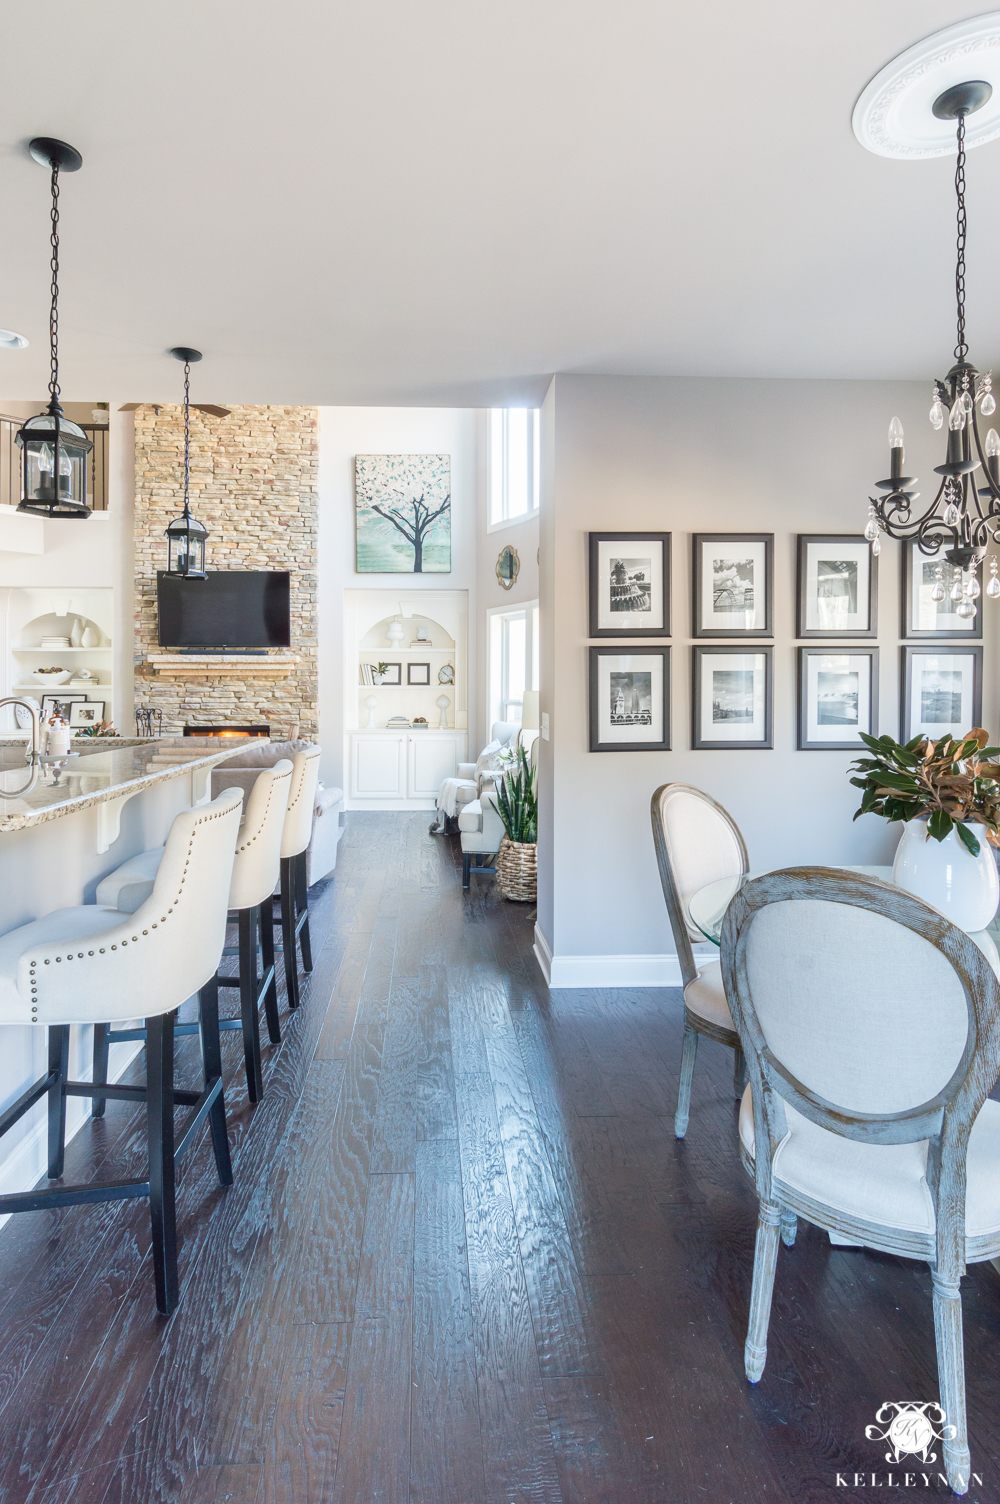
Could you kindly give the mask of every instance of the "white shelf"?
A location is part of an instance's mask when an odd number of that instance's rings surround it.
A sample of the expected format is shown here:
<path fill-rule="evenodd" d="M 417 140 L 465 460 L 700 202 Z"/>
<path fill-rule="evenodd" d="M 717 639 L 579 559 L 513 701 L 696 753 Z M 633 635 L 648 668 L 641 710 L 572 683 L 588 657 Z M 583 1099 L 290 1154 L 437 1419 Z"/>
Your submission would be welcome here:
<path fill-rule="evenodd" d="M 49 647 L 15 648 L 11 650 L 16 654 L 27 653 L 34 655 L 54 653 L 79 653 L 112 652 L 112 644 L 106 644 L 93 647 Z"/>
<path fill-rule="evenodd" d="M 81 684 L 72 687 L 68 681 L 60 684 L 47 687 L 38 681 L 33 680 L 13 685 L 15 691 L 30 690 L 37 694 L 48 694 L 60 691 L 68 691 L 72 688 L 75 692 L 79 692 L 85 687 Z M 110 691 L 113 685 L 111 681 L 92 682 L 92 684 L 88 683 L 87 688 L 91 688 Z"/>

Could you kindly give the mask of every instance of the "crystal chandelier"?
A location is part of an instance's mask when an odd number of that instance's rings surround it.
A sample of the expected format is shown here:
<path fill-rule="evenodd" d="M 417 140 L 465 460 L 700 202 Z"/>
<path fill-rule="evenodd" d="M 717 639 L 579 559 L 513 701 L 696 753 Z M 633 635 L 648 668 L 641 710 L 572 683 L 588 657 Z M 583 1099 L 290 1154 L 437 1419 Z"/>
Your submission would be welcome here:
<path fill-rule="evenodd" d="M 934 470 L 942 478 L 931 505 L 917 515 L 917 478 L 903 475 L 904 433 L 898 416 L 889 425 L 890 475 L 875 483 L 882 496 L 871 498 L 865 536 L 877 556 L 882 532 L 894 539 L 912 539 L 925 556 L 941 556 L 951 566 L 952 580 L 946 583 L 942 565 L 930 593 L 937 603 L 950 594 L 957 615 L 968 620 L 976 615 L 980 587 L 977 575 L 991 537 L 1000 543 L 1000 436 L 992 426 L 981 439 L 977 414 L 988 419 L 996 410 L 991 373 L 981 375 L 969 361 L 965 329 L 965 252 L 967 228 L 965 200 L 965 117 L 982 107 L 993 95 L 990 83 L 971 80 L 948 89 L 935 100 L 932 113 L 939 119 L 957 119 L 957 160 L 955 183 L 957 206 L 957 254 L 956 269 L 957 335 L 953 365 L 944 381 L 935 380 L 929 418 L 935 431 L 947 426 L 946 460 Z M 994 558 L 986 593 L 992 599 L 1000 598 L 1000 583 Z"/>

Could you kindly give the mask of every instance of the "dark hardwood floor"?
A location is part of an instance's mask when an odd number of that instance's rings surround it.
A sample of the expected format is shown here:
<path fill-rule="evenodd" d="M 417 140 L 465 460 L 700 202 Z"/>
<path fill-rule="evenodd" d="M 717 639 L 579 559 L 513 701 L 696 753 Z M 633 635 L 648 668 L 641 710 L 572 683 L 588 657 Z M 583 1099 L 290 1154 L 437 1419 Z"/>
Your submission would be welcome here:
<path fill-rule="evenodd" d="M 219 1189 L 206 1142 L 183 1165 L 180 1200 L 182 1305 L 170 1321 L 155 1314 L 145 1202 L 17 1216 L 0 1233 L 0 1501 L 11 1504 L 545 1504 L 618 1504 L 622 1501 L 803 1504 L 853 1497 L 853 1474 L 886 1476 L 885 1448 L 864 1439 L 880 1402 L 937 1397 L 929 1274 L 923 1266 L 856 1250 L 835 1250 L 821 1233 L 801 1224 L 796 1248 L 780 1255 L 767 1373 L 755 1389 L 744 1382 L 742 1356 L 754 1238 L 755 1200 L 737 1160 L 729 1052 L 702 1043 L 686 1142 L 671 1133 L 682 1038 L 678 990 L 547 992 L 531 953 L 531 913 L 499 899 L 487 878 L 462 895 L 457 842 L 427 835 L 429 815 L 351 814 L 334 877 L 312 891 L 315 967 L 296 1017 L 283 1010 L 284 1043 L 266 1052 L 266 1093 L 256 1109 L 246 1102 L 239 1035 L 223 1036 L 236 1184 Z M 1000 1500 L 1000 1277 L 986 1264 L 964 1281 L 968 1390 L 975 1501 Z M 66 1179 L 137 1172 L 144 1159 L 143 1115 L 114 1102 L 70 1144 Z M 182 1069 L 193 1070 L 190 1040 L 182 1042 Z"/>

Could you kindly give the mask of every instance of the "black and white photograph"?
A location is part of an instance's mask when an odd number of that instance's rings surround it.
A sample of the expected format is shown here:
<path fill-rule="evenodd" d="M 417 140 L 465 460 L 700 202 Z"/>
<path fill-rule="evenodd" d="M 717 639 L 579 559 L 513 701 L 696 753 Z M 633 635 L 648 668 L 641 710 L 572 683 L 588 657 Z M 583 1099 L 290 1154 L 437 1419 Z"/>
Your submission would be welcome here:
<path fill-rule="evenodd" d="M 772 636 L 773 534 L 694 534 L 693 542 L 693 636 L 700 637 Z"/>
<path fill-rule="evenodd" d="M 670 635 L 669 600 L 670 561 L 670 533 L 589 533 L 590 593 L 590 637 L 664 637 Z"/>
<path fill-rule="evenodd" d="M 876 635 L 876 601 L 877 561 L 863 535 L 798 535 L 797 592 L 798 637 L 872 637 Z"/>
<path fill-rule="evenodd" d="M 692 746 L 696 749 L 728 749 L 770 748 L 772 744 L 772 647 L 759 648 L 749 652 L 723 647 L 694 646 L 693 651 L 693 709 Z"/>
<path fill-rule="evenodd" d="M 416 662 L 407 664 L 407 685 L 429 685 L 431 681 L 431 667 L 429 662 Z"/>
<path fill-rule="evenodd" d="M 105 701 L 98 701 L 85 700 L 75 702 L 71 705 L 70 710 L 69 724 L 72 729 L 82 729 L 99 725 L 105 719 Z"/>
<path fill-rule="evenodd" d="M 902 544 L 902 636 L 911 639 L 949 639 L 982 640 L 983 566 L 979 565 L 974 576 L 981 592 L 974 602 L 976 608 L 971 615 L 959 614 L 958 608 L 965 593 L 965 585 L 973 578 L 972 574 L 964 575 L 943 557 L 947 545 L 942 543 L 936 553 L 929 555 L 921 551 L 915 540 L 909 539 Z M 955 598 L 956 587 L 960 595 Z"/>
<path fill-rule="evenodd" d="M 799 649 L 798 676 L 798 750 L 848 750 L 862 747 L 861 733 L 877 735 L 878 648 L 861 648 L 841 653 L 804 647 Z"/>
<path fill-rule="evenodd" d="M 935 740 L 947 735 L 959 737 L 980 723 L 982 712 L 982 677 L 983 647 L 977 646 L 944 648 L 904 646 L 902 650 L 901 699 L 901 738 L 904 744 L 920 734 Z"/>
<path fill-rule="evenodd" d="M 669 712 L 669 647 L 645 647 L 633 652 L 623 652 L 617 647 L 592 647 L 590 651 L 590 751 L 611 751 L 669 750 L 670 741 Z"/>

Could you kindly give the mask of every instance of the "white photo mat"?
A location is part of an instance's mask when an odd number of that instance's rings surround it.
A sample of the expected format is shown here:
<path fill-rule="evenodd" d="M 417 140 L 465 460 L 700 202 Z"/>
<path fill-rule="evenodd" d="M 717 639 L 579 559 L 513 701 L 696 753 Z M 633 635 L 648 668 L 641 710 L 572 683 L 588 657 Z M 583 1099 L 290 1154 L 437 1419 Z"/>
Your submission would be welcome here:
<path fill-rule="evenodd" d="M 653 538 L 646 542 L 641 539 L 611 540 L 601 539 L 598 544 L 598 630 L 641 631 L 661 631 L 664 624 L 663 548 L 659 539 Z M 628 589 L 640 608 L 634 610 L 612 609 L 612 571 L 619 581 L 624 574 Z"/>
<path fill-rule="evenodd" d="M 729 539 L 707 540 L 698 543 L 699 550 L 701 619 L 696 625 L 696 630 L 731 633 L 765 630 L 767 619 L 767 575 L 766 562 L 767 544 L 762 540 L 741 542 Z"/>
<path fill-rule="evenodd" d="M 915 544 L 907 543 L 905 547 L 906 566 L 909 571 L 909 617 L 903 633 L 959 633 L 978 638 L 981 634 L 981 620 L 978 610 L 975 616 L 966 619 L 956 614 L 955 608 L 958 603 L 951 600 L 950 594 L 955 570 L 944 558 L 945 543 L 932 556 L 922 553 Z M 945 600 L 936 603 L 930 596 L 940 571 L 941 582 L 945 589 Z M 981 611 L 982 601 L 981 596 L 977 604 Z"/>
<path fill-rule="evenodd" d="M 805 593 L 805 631 L 826 633 L 865 632 L 869 631 L 870 613 L 871 552 L 868 543 L 845 540 L 830 542 L 807 541 L 805 551 L 803 588 Z"/>
<path fill-rule="evenodd" d="M 870 654 L 828 654 L 810 653 L 805 656 L 805 735 L 809 746 L 820 746 L 825 742 L 837 743 L 852 742 L 862 747 L 861 733 L 871 734 L 871 697 L 872 659 Z"/>
<path fill-rule="evenodd" d="M 766 684 L 767 662 L 765 653 L 740 651 L 731 653 L 702 652 L 699 659 L 700 685 L 700 739 L 704 742 L 764 742 L 766 738 Z"/>
<path fill-rule="evenodd" d="M 959 650 L 936 654 L 914 653 L 911 663 L 908 703 L 906 707 L 906 739 L 923 734 L 933 740 L 949 735 L 958 738 L 975 725 L 976 654 Z"/>
<path fill-rule="evenodd" d="M 661 654 L 639 653 L 601 654 L 597 660 L 597 731 L 600 744 L 634 744 L 645 740 L 655 747 L 665 740 L 665 710 L 663 692 L 663 658 Z M 648 711 L 648 723 L 641 721 Z"/>

